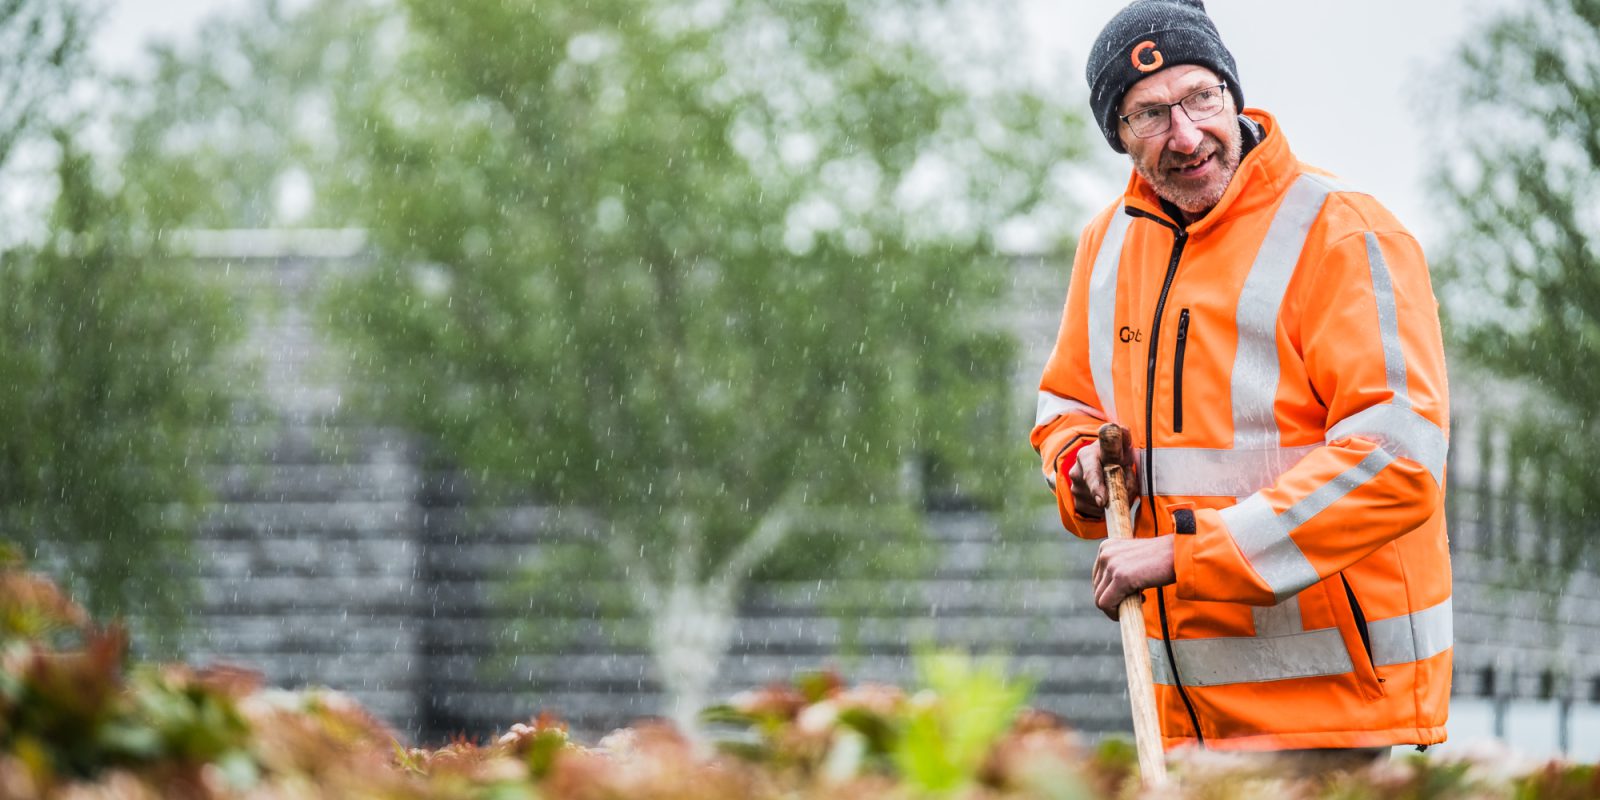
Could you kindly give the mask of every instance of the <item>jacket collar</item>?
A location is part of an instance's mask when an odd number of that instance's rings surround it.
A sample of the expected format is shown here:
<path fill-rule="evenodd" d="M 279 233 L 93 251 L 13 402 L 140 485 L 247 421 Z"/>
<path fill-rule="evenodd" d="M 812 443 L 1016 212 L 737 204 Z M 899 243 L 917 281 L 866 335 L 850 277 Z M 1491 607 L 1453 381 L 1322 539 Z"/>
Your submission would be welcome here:
<path fill-rule="evenodd" d="M 1186 229 L 1192 235 L 1199 234 L 1221 222 L 1274 204 L 1277 198 L 1292 182 L 1297 172 L 1297 162 L 1273 116 L 1260 109 L 1246 108 L 1242 116 L 1260 125 L 1262 133 L 1259 143 L 1245 153 L 1226 191 L 1215 207 L 1203 217 L 1189 224 Z M 1124 192 L 1124 203 L 1177 222 L 1148 183 L 1134 171 Z"/>

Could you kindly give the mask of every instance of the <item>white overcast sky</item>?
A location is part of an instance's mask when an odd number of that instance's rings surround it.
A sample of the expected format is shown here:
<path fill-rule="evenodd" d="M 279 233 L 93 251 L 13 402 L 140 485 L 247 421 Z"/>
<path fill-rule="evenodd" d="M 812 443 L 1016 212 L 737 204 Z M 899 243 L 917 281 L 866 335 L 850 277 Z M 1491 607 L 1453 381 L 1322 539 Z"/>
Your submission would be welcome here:
<path fill-rule="evenodd" d="M 1417 105 L 1463 36 L 1490 11 L 1511 6 L 1511 0 L 1346 0 L 1337 3 L 1296 0 L 1213 0 L 1206 5 L 1236 59 L 1247 103 L 1274 112 L 1298 156 L 1379 197 L 1432 250 L 1442 232 L 1431 214 L 1423 183 L 1428 165 L 1435 160 Z M 96 57 L 107 66 L 125 67 L 136 63 L 144 41 L 152 37 L 179 39 L 192 35 L 199 21 L 210 14 L 246 7 L 254 0 L 111 0 L 95 45 Z M 1081 101 L 1087 97 L 1082 78 L 1085 53 L 1103 24 L 1125 4 L 1122 0 L 1023 0 L 1039 63 L 1060 63 L 1068 79 L 1060 90 Z M 1122 173 L 1120 158 L 1106 148 L 1102 155 L 1109 172 Z M 1085 206 L 1097 208 L 1111 198 L 1085 198 Z M 306 0 L 288 0 L 292 8 Z"/>

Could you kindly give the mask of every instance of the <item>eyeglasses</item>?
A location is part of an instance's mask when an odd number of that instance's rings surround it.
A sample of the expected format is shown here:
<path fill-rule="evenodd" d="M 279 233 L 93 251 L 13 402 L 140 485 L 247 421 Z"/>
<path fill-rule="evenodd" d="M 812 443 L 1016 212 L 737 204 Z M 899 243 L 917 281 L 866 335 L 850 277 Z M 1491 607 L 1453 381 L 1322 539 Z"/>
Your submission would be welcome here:
<path fill-rule="evenodd" d="M 1210 118 L 1221 112 L 1225 105 L 1225 82 L 1194 91 L 1174 103 L 1158 103 L 1119 117 L 1137 138 L 1147 138 L 1165 133 L 1171 128 L 1172 107 L 1181 106 L 1190 120 L 1196 122 Z"/>

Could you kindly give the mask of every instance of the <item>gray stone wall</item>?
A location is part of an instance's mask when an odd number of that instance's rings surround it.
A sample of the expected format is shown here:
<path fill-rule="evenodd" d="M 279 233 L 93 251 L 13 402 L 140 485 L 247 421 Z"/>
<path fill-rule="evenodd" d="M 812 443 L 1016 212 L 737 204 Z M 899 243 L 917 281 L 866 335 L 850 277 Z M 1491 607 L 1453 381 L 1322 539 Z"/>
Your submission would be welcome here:
<path fill-rule="evenodd" d="M 349 366 L 317 333 L 317 296 L 323 281 L 363 264 L 360 233 L 227 232 L 195 235 L 193 252 L 236 284 L 254 331 L 239 357 L 257 366 L 259 404 L 240 409 L 229 447 L 209 460 L 218 499 L 197 540 L 202 595 L 190 657 L 253 665 L 279 686 L 326 685 L 349 692 L 408 737 L 435 742 L 457 731 L 480 737 L 543 710 L 556 712 L 588 737 L 662 710 L 660 687 L 648 654 L 609 635 L 620 622 L 518 604 L 514 586 L 558 529 L 552 510 L 533 507 L 472 510 L 457 476 L 424 470 L 415 441 L 354 417 L 343 407 Z M 755 585 L 745 601 L 735 645 L 718 678 L 724 693 L 790 677 L 799 669 L 835 666 L 851 679 L 912 683 L 911 647 L 922 640 L 1009 653 L 1015 668 L 1037 680 L 1036 704 L 1090 733 L 1128 729 L 1117 629 L 1088 603 L 1087 577 L 1094 546 L 1069 540 L 1048 510 L 1018 525 L 984 514 L 936 514 L 929 520 L 936 564 L 925 576 L 881 583 L 876 603 L 831 612 L 818 595 L 839 590 L 809 579 Z M 1600 692 L 1600 587 L 1592 571 L 1572 572 L 1562 586 L 1532 585 L 1503 560 L 1479 554 L 1516 515 L 1484 514 L 1476 495 L 1494 490 L 1492 472 L 1455 458 L 1452 471 L 1456 580 L 1456 693 L 1496 697 L 1560 697 L 1591 704 Z M 1025 354 L 1017 369 L 1018 396 L 1031 407 L 1036 378 L 1057 326 L 1065 270 L 1041 259 L 1021 259 L 1017 266 L 1014 320 Z M 558 646 L 520 641 L 516 622 L 563 624 L 575 634 Z M 1474 452 L 1471 433 L 1458 426 L 1455 452 Z M 1019 438 L 1032 415 L 1019 410 Z"/>

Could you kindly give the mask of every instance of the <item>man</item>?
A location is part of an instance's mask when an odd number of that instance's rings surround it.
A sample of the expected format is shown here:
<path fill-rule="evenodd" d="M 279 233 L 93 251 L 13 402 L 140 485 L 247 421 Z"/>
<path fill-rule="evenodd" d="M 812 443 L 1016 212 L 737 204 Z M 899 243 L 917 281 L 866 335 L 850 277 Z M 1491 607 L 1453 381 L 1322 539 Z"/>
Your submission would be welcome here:
<path fill-rule="evenodd" d="M 1140 0 L 1111 19 L 1094 44 L 1087 70 L 1093 112 L 1111 148 L 1129 154 L 1134 170 L 1123 196 L 1093 219 L 1080 238 L 1058 341 L 1043 374 L 1034 443 L 1067 529 L 1084 539 L 1105 537 L 1102 461 L 1112 457 L 1130 466 L 1136 539 L 1102 542 L 1093 573 L 1094 602 L 1112 618 L 1123 598 L 1143 592 L 1164 744 L 1234 750 L 1302 750 L 1375 756 L 1393 745 L 1443 742 L 1451 675 L 1451 583 L 1443 507 L 1448 401 L 1436 305 L 1420 246 L 1376 200 L 1298 161 L 1271 114 L 1244 106 L 1235 64 L 1199 0 Z M 1128 452 L 1100 454 L 1094 432 L 1108 420 L 1127 428 Z"/>

